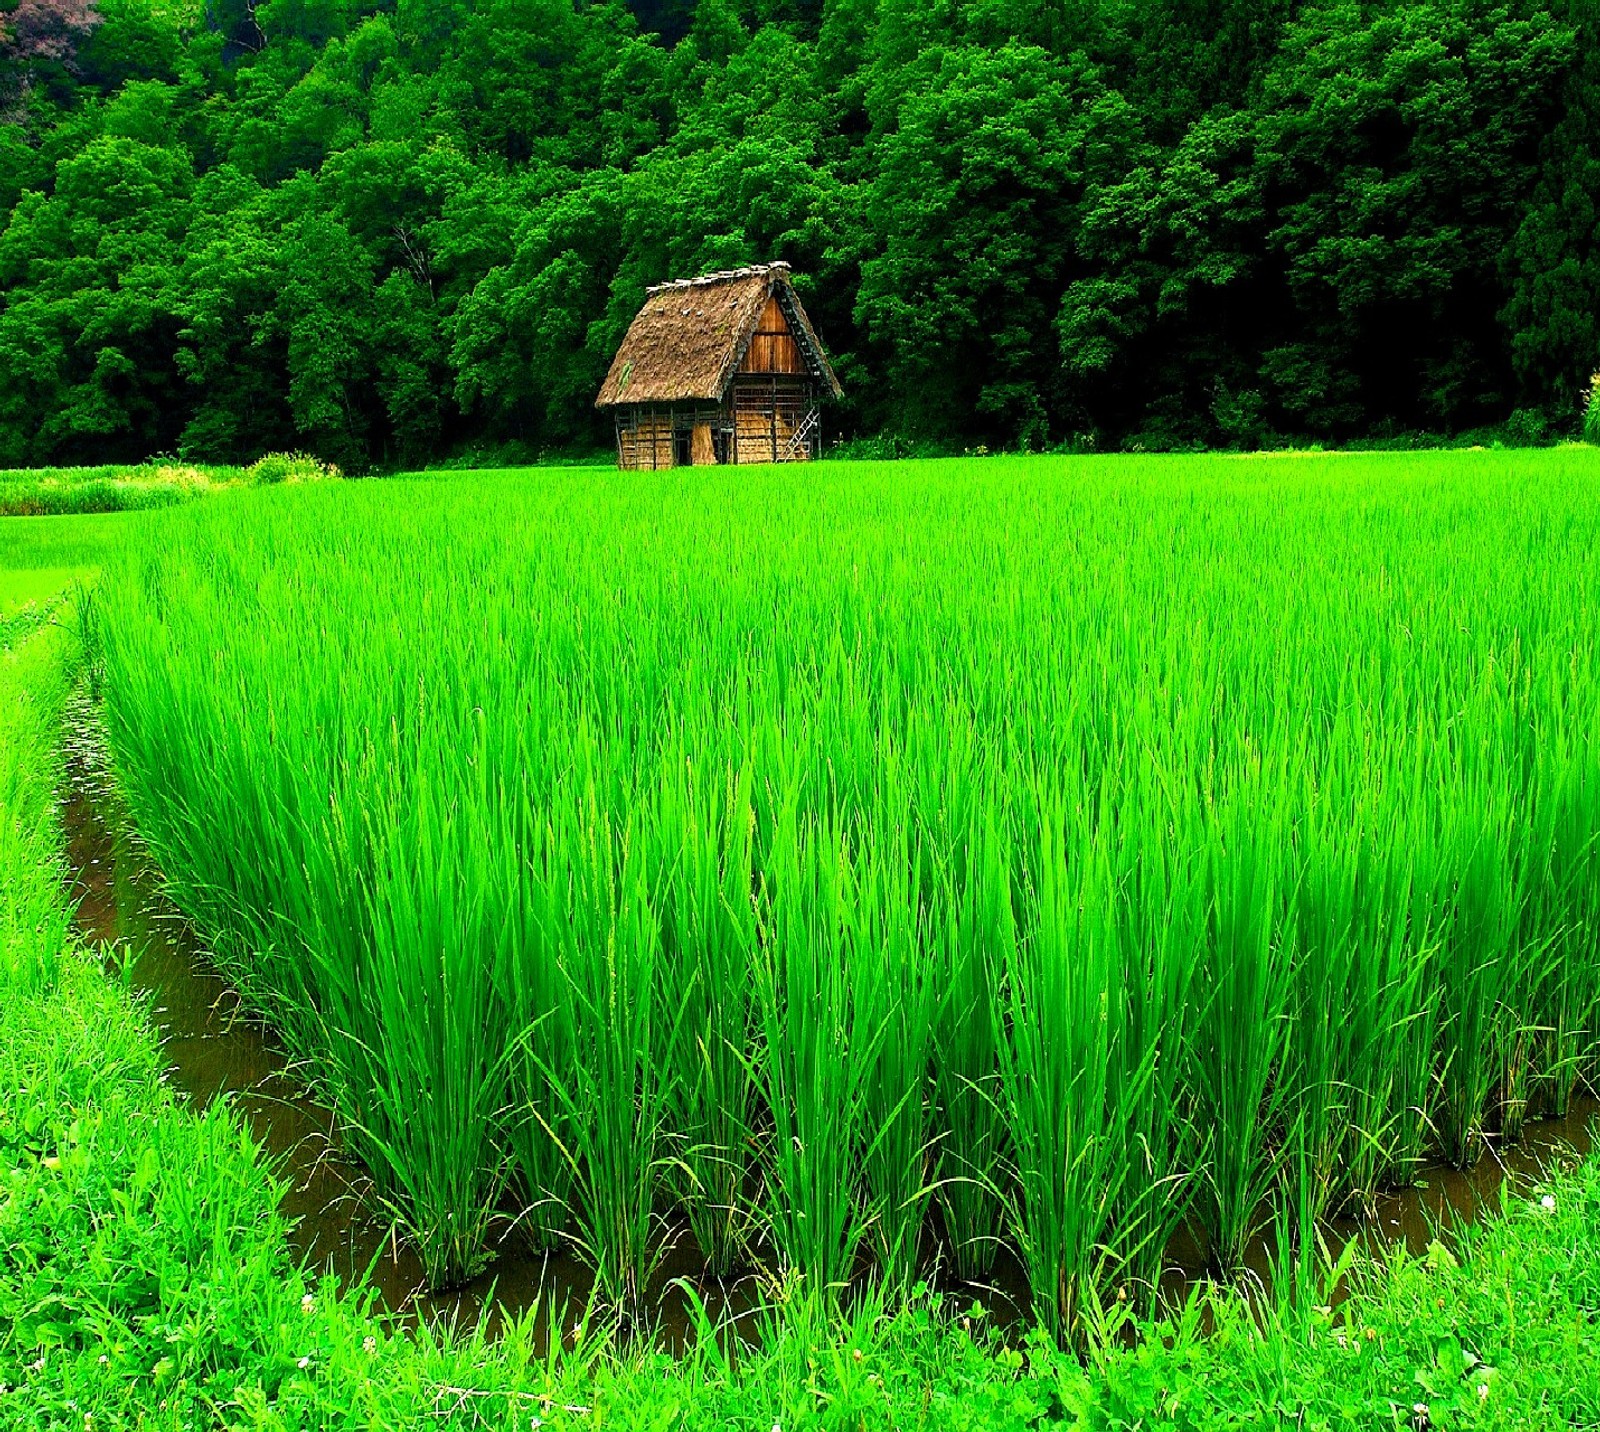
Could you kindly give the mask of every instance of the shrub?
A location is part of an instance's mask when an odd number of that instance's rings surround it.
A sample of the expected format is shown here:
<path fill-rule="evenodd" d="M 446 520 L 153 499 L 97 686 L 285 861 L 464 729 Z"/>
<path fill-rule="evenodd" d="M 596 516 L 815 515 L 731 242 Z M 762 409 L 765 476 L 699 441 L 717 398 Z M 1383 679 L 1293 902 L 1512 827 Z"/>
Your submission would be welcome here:
<path fill-rule="evenodd" d="M 1512 412 L 1505 426 L 1505 440 L 1509 446 L 1540 446 L 1548 441 L 1548 423 L 1544 413 L 1535 408 L 1518 408 Z"/>
<path fill-rule="evenodd" d="M 939 443 L 926 439 L 910 438 L 896 433 L 885 433 L 876 435 L 838 440 L 827 450 L 827 457 L 851 461 L 887 461 L 908 458 L 926 458 L 944 455 L 945 450 Z"/>
<path fill-rule="evenodd" d="M 1583 435 L 1585 440 L 1591 443 L 1600 444 L 1600 371 L 1591 378 L 1588 392 L 1583 425 Z"/>
<path fill-rule="evenodd" d="M 244 470 L 246 478 L 251 484 L 268 484 L 305 482 L 335 479 L 342 476 L 338 467 L 308 454 L 300 453 L 268 453 Z"/>

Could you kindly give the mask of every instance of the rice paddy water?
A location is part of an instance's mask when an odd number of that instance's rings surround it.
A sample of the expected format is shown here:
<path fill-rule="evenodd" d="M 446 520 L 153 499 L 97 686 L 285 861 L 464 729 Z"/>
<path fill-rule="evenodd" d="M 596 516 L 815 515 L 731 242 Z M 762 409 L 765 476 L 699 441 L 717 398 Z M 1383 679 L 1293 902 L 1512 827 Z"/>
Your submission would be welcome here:
<path fill-rule="evenodd" d="M 1151 1298 L 1169 1239 L 1187 1221 L 1225 1272 L 1268 1220 L 1359 1208 L 1437 1149 L 1463 1164 L 1593 1079 L 1600 1004 L 1596 609 L 1600 456 L 1569 450 L 1361 457 L 1008 459 L 634 475 L 574 470 L 240 493 L 166 515 L 105 578 L 96 603 L 108 729 L 134 815 L 176 898 L 349 1122 L 351 1140 L 438 1285 L 472 1274 L 500 1209 L 515 1208 L 531 1242 L 577 1249 L 611 1301 L 635 1314 L 675 1212 L 718 1276 L 758 1258 L 819 1286 L 910 1281 L 931 1247 L 980 1277 L 1003 1240 L 1021 1255 L 1039 1316 L 1075 1337 L 1113 1300 Z"/>

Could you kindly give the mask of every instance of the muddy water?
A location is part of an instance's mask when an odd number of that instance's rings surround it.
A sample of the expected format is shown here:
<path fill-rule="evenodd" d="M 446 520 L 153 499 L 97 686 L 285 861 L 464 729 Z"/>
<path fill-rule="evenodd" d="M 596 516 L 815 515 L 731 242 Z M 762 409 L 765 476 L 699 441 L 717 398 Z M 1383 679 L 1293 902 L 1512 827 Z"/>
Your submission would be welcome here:
<path fill-rule="evenodd" d="M 537 1343 L 546 1342 L 552 1308 L 569 1317 L 588 1300 L 589 1273 L 567 1255 L 532 1255 L 512 1241 L 493 1249 L 488 1270 L 460 1290 L 428 1294 L 419 1260 L 376 1212 L 371 1181 L 341 1145 L 336 1117 L 314 1099 L 273 1035 L 243 1009 L 238 995 L 211 965 L 192 928 L 161 894 L 159 880 L 128 831 L 98 737 L 97 714 L 85 704 L 72 713 L 63 814 L 81 934 L 112 949 L 149 1000 L 173 1085 L 201 1106 L 227 1095 L 279 1172 L 293 1250 L 309 1269 L 334 1273 L 346 1285 L 366 1275 L 381 1307 L 406 1321 L 445 1320 L 465 1327 L 483 1319 L 494 1332 L 509 1318 L 533 1317 Z M 1371 1218 L 1334 1220 L 1323 1233 L 1335 1251 L 1355 1236 L 1421 1253 L 1433 1239 L 1497 1209 L 1504 1186 L 1525 1191 L 1559 1155 L 1588 1152 L 1600 1102 L 1580 1097 L 1567 1118 L 1530 1123 L 1518 1144 L 1492 1150 L 1472 1171 L 1435 1166 L 1422 1170 L 1417 1187 L 1380 1198 Z M 753 1273 L 726 1285 L 705 1279 L 687 1232 L 676 1228 L 651 1292 L 660 1317 L 653 1331 L 668 1347 L 683 1347 L 693 1334 L 686 1289 L 693 1289 L 715 1324 L 732 1330 L 749 1329 L 762 1300 L 762 1279 Z M 981 1287 L 950 1282 L 930 1249 L 929 1277 L 965 1301 L 978 1301 L 1002 1327 L 1026 1319 L 1028 1299 L 1022 1268 L 1004 1252 L 992 1278 Z M 1206 1274 L 1199 1240 L 1181 1233 L 1170 1249 L 1162 1295 L 1178 1301 Z M 1264 1285 L 1274 1256 L 1265 1236 L 1251 1248 L 1246 1263 Z"/>

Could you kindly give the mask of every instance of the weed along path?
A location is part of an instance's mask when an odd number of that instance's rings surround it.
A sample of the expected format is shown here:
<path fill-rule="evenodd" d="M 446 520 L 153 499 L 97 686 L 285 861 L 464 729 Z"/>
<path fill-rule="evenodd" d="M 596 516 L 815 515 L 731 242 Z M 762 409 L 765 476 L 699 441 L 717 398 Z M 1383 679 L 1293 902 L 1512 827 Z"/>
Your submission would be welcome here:
<path fill-rule="evenodd" d="M 547 1344 L 550 1309 L 583 1309 L 593 1289 L 591 1272 L 566 1253 L 528 1253 L 511 1230 L 485 1272 L 455 1290 L 429 1292 L 421 1259 L 374 1209 L 371 1179 L 341 1144 L 335 1114 L 312 1096 L 284 1051 L 207 958 L 203 943 L 160 890 L 159 875 L 141 852 L 107 766 L 98 710 L 86 696 L 69 706 L 62 811 L 79 930 L 87 941 L 109 947 L 135 989 L 148 999 L 173 1084 L 200 1107 L 227 1096 L 279 1171 L 294 1253 L 310 1270 L 333 1272 L 345 1286 L 369 1285 L 382 1308 L 408 1325 L 443 1318 L 464 1329 L 483 1319 L 493 1334 L 509 1319 L 534 1314 L 539 1345 Z M 1591 1150 L 1600 1101 L 1580 1094 L 1564 1118 L 1533 1121 L 1514 1144 L 1494 1144 L 1470 1171 L 1435 1163 L 1422 1170 L 1414 1187 L 1380 1196 L 1368 1216 L 1327 1220 L 1321 1231 L 1335 1259 L 1352 1239 L 1365 1238 L 1373 1252 L 1402 1242 L 1413 1255 L 1498 1211 L 1502 1194 L 1523 1191 L 1540 1181 L 1556 1160 Z M 682 1349 L 694 1336 L 689 1287 L 717 1325 L 738 1328 L 758 1316 L 762 1275 L 751 1272 L 724 1285 L 704 1276 L 686 1229 L 675 1229 L 651 1289 L 652 1333 L 667 1349 Z M 982 1304 L 996 1324 L 1027 1328 L 1030 1301 L 1023 1269 L 1006 1253 L 983 1285 L 948 1277 L 945 1253 L 932 1238 L 923 1266 L 931 1281 Z M 1170 1246 L 1161 1285 L 1165 1302 L 1176 1307 L 1207 1274 L 1202 1245 L 1191 1229 L 1182 1228 Z M 1257 1236 L 1247 1250 L 1245 1286 L 1269 1287 L 1276 1252 L 1271 1232 Z"/>

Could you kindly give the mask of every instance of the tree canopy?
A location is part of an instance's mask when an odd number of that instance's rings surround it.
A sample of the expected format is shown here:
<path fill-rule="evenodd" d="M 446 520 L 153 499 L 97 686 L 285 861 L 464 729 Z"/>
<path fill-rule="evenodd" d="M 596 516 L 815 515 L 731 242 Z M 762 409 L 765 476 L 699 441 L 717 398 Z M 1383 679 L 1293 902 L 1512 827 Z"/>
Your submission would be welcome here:
<path fill-rule="evenodd" d="M 787 259 L 847 389 L 834 429 L 949 444 L 1167 448 L 1456 432 L 1509 422 L 1529 435 L 1576 430 L 1600 338 L 1600 8 L 1584 0 L 521 0 L 0 0 L 0 465 L 136 459 L 159 453 L 227 461 L 294 444 L 349 466 L 421 462 L 473 444 L 583 450 L 604 438 L 592 396 L 647 284 L 745 262 Z"/>

